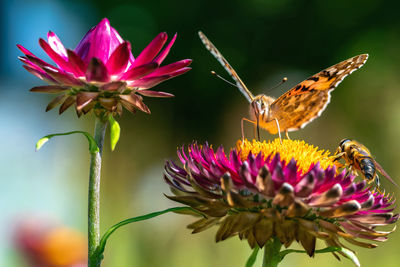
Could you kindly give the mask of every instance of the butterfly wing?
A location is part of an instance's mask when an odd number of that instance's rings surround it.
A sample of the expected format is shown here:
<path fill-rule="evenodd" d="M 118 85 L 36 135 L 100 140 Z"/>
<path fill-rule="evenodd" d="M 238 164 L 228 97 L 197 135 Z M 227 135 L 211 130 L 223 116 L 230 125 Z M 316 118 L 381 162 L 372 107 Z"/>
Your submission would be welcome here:
<path fill-rule="evenodd" d="M 219 62 L 225 69 L 235 81 L 236 84 L 238 88 L 250 103 L 253 101 L 254 97 L 253 95 L 248 89 L 236 72 L 228 62 L 218 50 L 206 36 L 200 31 L 198 33 L 201 40 L 205 46 L 210 52 Z"/>
<path fill-rule="evenodd" d="M 364 65 L 368 57 L 368 54 L 362 54 L 346 60 L 328 68 L 312 76 L 294 87 L 281 96 L 271 104 L 267 120 L 265 120 L 259 125 L 273 134 L 278 133 L 274 119 L 278 119 L 281 131 L 294 131 L 304 127 L 314 119 L 318 117 L 326 107 L 330 100 L 330 92 L 337 87 L 342 80 L 347 76 Z"/>

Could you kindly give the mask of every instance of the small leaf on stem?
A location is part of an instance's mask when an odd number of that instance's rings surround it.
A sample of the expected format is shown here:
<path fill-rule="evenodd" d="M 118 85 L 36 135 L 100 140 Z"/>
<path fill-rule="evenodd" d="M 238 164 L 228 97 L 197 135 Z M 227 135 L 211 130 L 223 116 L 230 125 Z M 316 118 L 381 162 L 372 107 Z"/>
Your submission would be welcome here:
<path fill-rule="evenodd" d="M 89 149 L 90 153 L 95 153 L 99 151 L 99 149 L 94 139 L 89 133 L 82 131 L 71 131 L 73 132 L 60 133 L 52 134 L 42 137 L 36 144 L 36 151 L 37 151 L 48 141 L 52 138 L 56 136 L 61 136 L 75 134 L 83 134 L 87 139 L 89 143 Z"/>
<path fill-rule="evenodd" d="M 340 251 L 344 254 L 346 258 L 350 259 L 357 267 L 360 267 L 361 266 L 359 261 L 357 257 L 353 252 L 349 250 L 344 248 L 340 248 L 340 250 L 338 251 Z"/>
<path fill-rule="evenodd" d="M 258 246 L 254 246 L 256 247 L 254 248 L 252 253 L 248 259 L 245 266 L 248 267 L 252 267 L 254 264 L 257 258 L 258 252 L 259 252 L 259 248 Z"/>
<path fill-rule="evenodd" d="M 115 148 L 117 143 L 118 143 L 120 136 L 120 128 L 119 124 L 114 118 L 111 114 L 109 117 L 110 129 L 110 139 L 111 149 L 113 152 Z"/>
<path fill-rule="evenodd" d="M 46 136 L 38 140 L 38 142 L 36 144 L 35 150 L 38 151 L 50 138 Z"/>

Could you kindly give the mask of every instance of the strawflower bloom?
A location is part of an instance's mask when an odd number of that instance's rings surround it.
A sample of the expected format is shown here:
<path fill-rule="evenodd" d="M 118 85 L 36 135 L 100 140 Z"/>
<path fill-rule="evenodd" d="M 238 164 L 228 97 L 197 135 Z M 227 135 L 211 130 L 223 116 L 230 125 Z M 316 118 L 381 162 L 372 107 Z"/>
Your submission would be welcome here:
<path fill-rule="evenodd" d="M 60 94 L 49 103 L 45 111 L 47 111 L 61 104 L 59 111 L 60 114 L 74 104 L 78 116 L 88 113 L 92 109 L 101 114 L 103 112 L 122 115 L 123 107 L 132 112 L 139 110 L 150 114 L 149 108 L 143 102 L 143 96 L 156 97 L 173 97 L 171 93 L 147 90 L 164 81 L 187 72 L 190 68 L 191 60 L 187 59 L 160 67 L 170 50 L 176 39 L 176 34 L 162 50 L 169 36 L 164 32 L 158 34 L 142 52 L 135 59 L 131 51 L 131 44 L 127 41 L 123 40 L 119 34 L 110 24 L 105 17 L 99 24 L 88 31 L 74 50 L 66 49 L 56 34 L 50 31 L 47 37 L 47 42 L 43 39 L 39 38 L 39 44 L 56 65 L 48 63 L 37 57 L 21 45 L 16 45 L 26 55 L 18 58 L 24 63 L 23 67 L 32 74 L 49 83 L 51 85 L 34 87 L 31 91 L 36 92 Z"/>
<path fill-rule="evenodd" d="M 314 256 L 317 238 L 323 240 L 328 247 L 347 247 L 343 240 L 358 246 L 370 248 L 377 247 L 372 241 L 385 241 L 389 232 L 379 231 L 375 228 L 397 222 L 399 215 L 392 214 L 394 201 L 388 197 L 372 190 L 364 180 L 356 181 L 354 176 L 346 174 L 346 170 L 339 171 L 329 156 L 329 151 L 323 151 L 302 141 L 284 140 L 282 144 L 277 140 L 266 142 L 239 140 L 236 148 L 226 155 L 222 146 L 215 151 L 209 144 L 199 145 L 195 142 L 189 146 L 187 153 L 183 147 L 177 153 L 182 166 L 171 161 L 166 161 L 164 177 L 174 195 L 167 198 L 185 204 L 205 215 L 187 227 L 195 233 L 203 231 L 215 225 L 219 227 L 215 237 L 217 242 L 236 235 L 241 239 L 246 239 L 252 249 L 256 246 L 263 247 L 269 240 L 276 239 L 287 248 L 295 241 L 300 243 L 309 256 Z"/>

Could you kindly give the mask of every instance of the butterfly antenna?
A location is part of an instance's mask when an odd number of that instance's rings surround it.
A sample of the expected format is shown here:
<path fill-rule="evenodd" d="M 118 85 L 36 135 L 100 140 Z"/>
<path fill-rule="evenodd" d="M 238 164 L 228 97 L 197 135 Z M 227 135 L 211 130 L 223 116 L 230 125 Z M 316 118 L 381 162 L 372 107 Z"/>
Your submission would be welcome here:
<path fill-rule="evenodd" d="M 219 75 L 214 71 L 211 71 L 211 73 L 214 77 L 215 76 L 219 78 L 225 82 L 237 88 L 239 87 L 235 84 L 231 82 Z"/>
<path fill-rule="evenodd" d="M 280 86 L 287 81 L 288 81 L 288 78 L 287 77 L 283 77 L 285 78 L 281 78 L 283 79 L 276 85 L 269 89 L 268 89 L 266 93 L 271 91 L 275 89 Z"/>

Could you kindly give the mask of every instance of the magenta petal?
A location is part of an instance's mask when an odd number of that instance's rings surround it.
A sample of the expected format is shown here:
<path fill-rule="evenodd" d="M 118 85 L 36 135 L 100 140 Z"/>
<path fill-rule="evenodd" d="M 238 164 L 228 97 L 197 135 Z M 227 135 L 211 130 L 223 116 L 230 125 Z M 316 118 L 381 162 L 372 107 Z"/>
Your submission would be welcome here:
<path fill-rule="evenodd" d="M 170 76 L 172 77 L 170 78 L 175 77 L 181 75 L 192 69 L 191 67 L 185 67 L 181 69 L 168 74 Z"/>
<path fill-rule="evenodd" d="M 27 49 L 21 45 L 17 44 L 17 46 L 21 51 L 22 52 L 26 55 L 29 55 L 34 56 L 34 54 Z"/>
<path fill-rule="evenodd" d="M 79 77 L 85 76 L 86 66 L 86 65 L 80 57 L 81 56 L 77 55 L 74 51 L 68 49 L 67 51 L 68 59 L 69 64 L 75 75 Z"/>
<path fill-rule="evenodd" d="M 182 74 L 190 70 L 191 69 L 190 67 L 186 67 L 172 73 L 168 75 L 165 75 L 153 77 L 145 77 L 128 83 L 129 86 L 133 87 L 137 87 L 143 89 L 147 89 L 153 87 L 158 84 L 164 81 Z"/>
<path fill-rule="evenodd" d="M 50 46 L 44 39 L 40 38 L 39 41 L 39 43 L 42 48 L 55 63 L 62 69 L 66 71 L 72 72 L 70 66 L 69 68 L 68 62 L 51 48 Z"/>
<path fill-rule="evenodd" d="M 192 60 L 190 59 L 186 59 L 167 65 L 163 66 L 159 68 L 150 74 L 149 73 L 148 77 L 152 77 L 157 76 L 166 75 L 174 73 L 176 71 L 188 66 L 192 63 Z"/>
<path fill-rule="evenodd" d="M 87 81 L 91 82 L 92 81 L 102 82 L 106 82 L 110 81 L 110 76 L 106 67 L 104 64 L 100 59 L 96 58 L 92 58 L 92 59 L 89 64 L 88 68 L 86 72 L 86 77 Z"/>
<path fill-rule="evenodd" d="M 24 68 L 29 72 L 39 78 L 43 80 L 45 80 L 49 82 L 50 83 L 59 83 L 56 80 L 51 77 L 46 73 L 42 71 L 38 71 L 38 70 L 33 68 L 29 66 L 23 65 Z"/>
<path fill-rule="evenodd" d="M 124 41 L 117 31 L 112 27 L 111 28 L 110 46 L 110 51 L 114 51 L 120 44 L 124 42 Z"/>
<path fill-rule="evenodd" d="M 85 35 L 81 40 L 75 49 L 76 54 L 80 56 L 84 62 L 88 63 L 90 59 L 88 56 L 90 46 L 90 42 L 94 31 L 96 27 L 92 27 Z"/>
<path fill-rule="evenodd" d="M 39 72 L 43 72 L 42 68 L 29 60 L 25 57 L 18 57 L 19 60 L 30 67 L 39 71 Z"/>
<path fill-rule="evenodd" d="M 170 50 L 176 39 L 177 35 L 177 33 L 176 32 L 172 39 L 166 47 L 160 53 L 156 58 L 154 61 L 161 65 L 161 64 L 168 54 Z"/>
<path fill-rule="evenodd" d="M 162 97 L 160 98 L 174 97 L 174 95 L 169 93 L 157 91 L 143 90 L 137 90 L 137 94 L 138 93 L 144 96 L 153 97 Z"/>
<path fill-rule="evenodd" d="M 45 67 L 50 67 L 55 69 L 59 69 L 58 68 L 40 59 L 33 55 L 34 56 L 28 55 L 26 55 L 26 57 L 29 61 L 38 66 L 42 68 Z"/>
<path fill-rule="evenodd" d="M 182 74 L 192 69 L 188 67 L 187 68 L 183 68 L 168 75 L 165 75 L 153 77 L 145 77 L 128 83 L 129 86 L 133 87 L 137 87 L 143 89 L 147 89 L 157 85 L 158 84 L 162 82 Z"/>
<path fill-rule="evenodd" d="M 151 63 L 150 63 L 132 68 L 125 73 L 119 78 L 122 80 L 130 81 L 133 80 L 138 79 L 154 71 L 158 66 L 158 64 L 153 62 Z"/>
<path fill-rule="evenodd" d="M 106 66 L 111 75 L 117 74 L 124 71 L 127 67 L 129 60 L 131 47 L 129 42 L 124 42 L 117 47 L 111 55 L 106 65 Z"/>
<path fill-rule="evenodd" d="M 111 29 L 110 23 L 109 23 L 108 19 L 105 18 L 96 26 L 92 34 L 90 42 L 90 46 L 88 56 L 88 60 L 91 60 L 93 58 L 97 58 L 101 60 L 103 62 L 107 62 L 110 52 Z"/>
<path fill-rule="evenodd" d="M 43 70 L 51 77 L 59 83 L 61 84 L 73 86 L 81 86 L 82 84 L 82 82 L 77 79 L 72 75 L 68 73 L 60 71 L 57 70 L 49 67 L 44 67 Z"/>
<path fill-rule="evenodd" d="M 68 58 L 66 50 L 64 46 L 60 40 L 57 36 L 57 35 L 50 31 L 48 33 L 48 42 L 51 48 L 59 55 L 64 58 L 65 61 Z"/>
<path fill-rule="evenodd" d="M 140 54 L 136 59 L 132 65 L 132 67 L 136 67 L 147 63 L 153 60 L 155 56 L 159 53 L 161 49 L 164 45 L 167 39 L 167 35 L 165 32 L 161 32 L 163 33 L 158 34 L 150 43 Z"/>
<path fill-rule="evenodd" d="M 128 85 L 132 87 L 137 87 L 143 89 L 147 89 L 152 87 L 166 80 L 171 78 L 170 75 L 163 75 L 165 76 L 160 76 L 147 78 L 143 78 L 138 80 L 135 80 L 131 82 L 128 82 Z"/>

